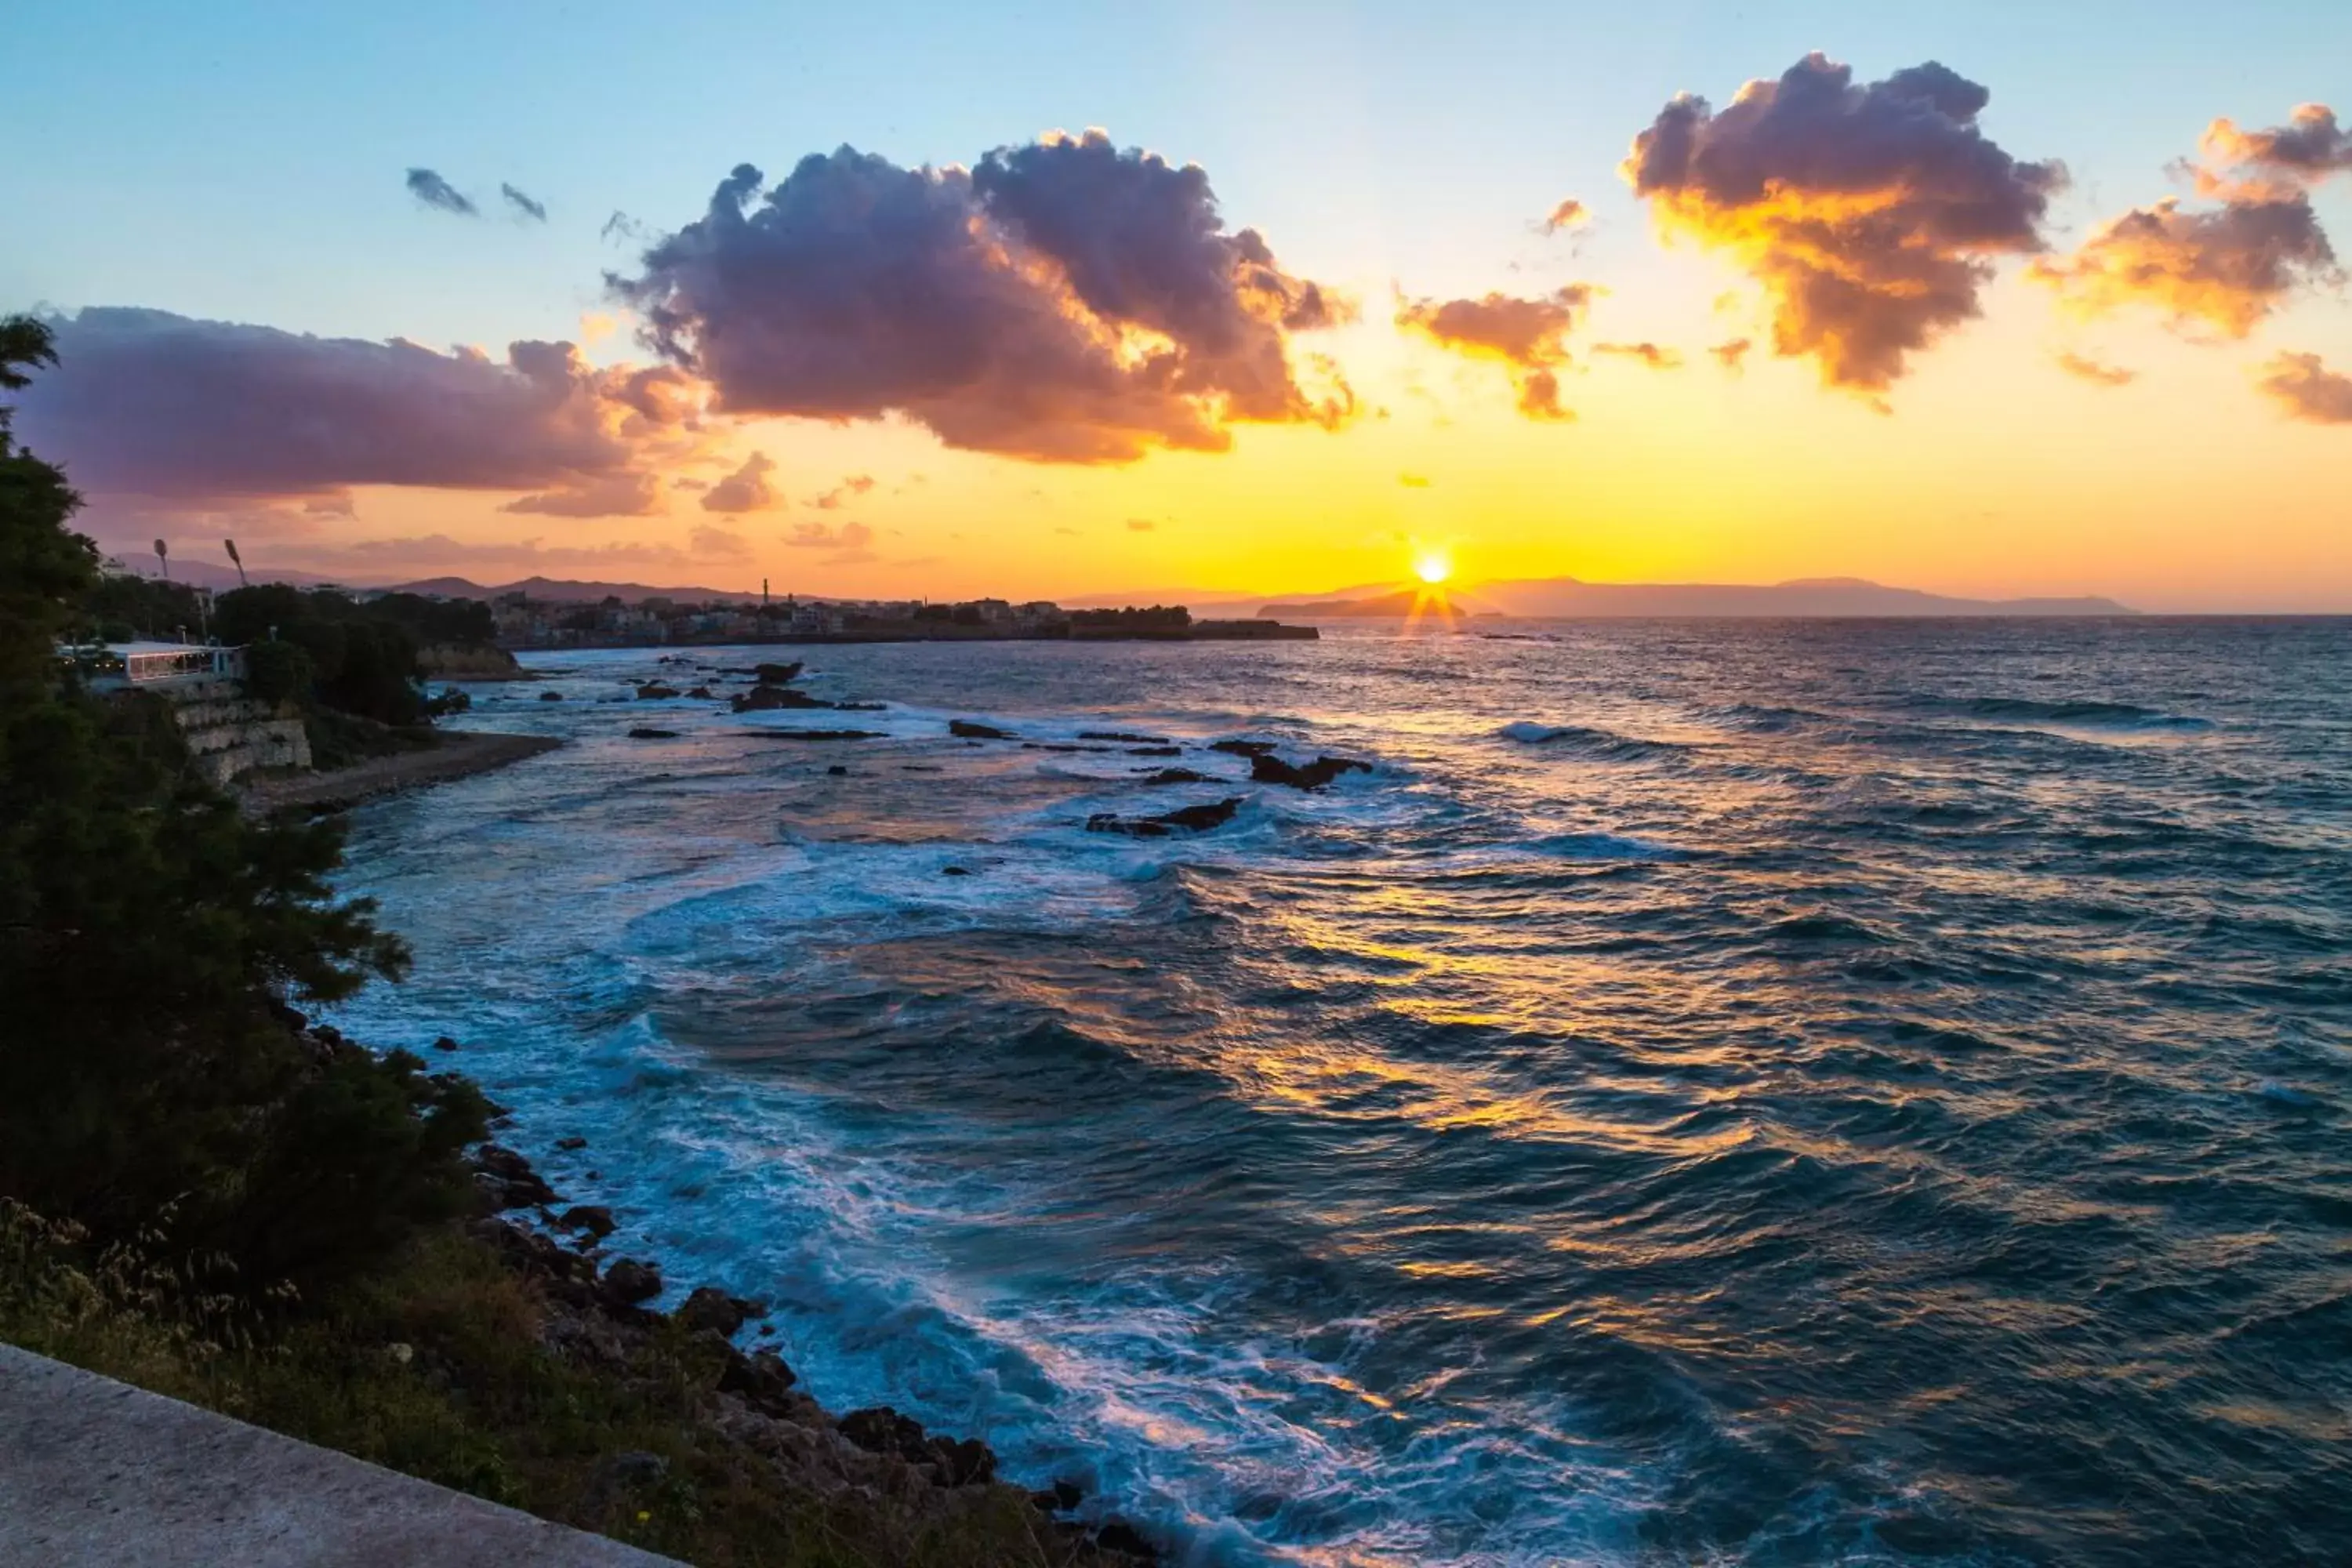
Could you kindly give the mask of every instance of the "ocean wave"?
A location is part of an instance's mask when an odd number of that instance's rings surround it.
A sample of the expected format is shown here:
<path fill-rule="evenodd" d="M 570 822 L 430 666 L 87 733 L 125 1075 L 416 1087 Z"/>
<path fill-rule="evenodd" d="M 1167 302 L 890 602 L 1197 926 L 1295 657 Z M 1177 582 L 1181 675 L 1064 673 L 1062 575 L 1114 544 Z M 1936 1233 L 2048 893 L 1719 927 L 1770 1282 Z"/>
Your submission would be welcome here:
<path fill-rule="evenodd" d="M 1496 732 L 1498 738 L 1524 745 L 1546 747 L 1612 761 L 1632 761 L 1671 758 L 1682 755 L 1688 748 L 1674 742 L 1647 740 L 1598 728 L 1571 725 L 1549 725 L 1523 720 L 1505 725 Z"/>
<path fill-rule="evenodd" d="M 1953 716 L 2020 725 L 2047 724 L 2064 728 L 2127 731 L 2204 731 L 2215 728 L 2211 721 L 2200 717 L 2177 714 L 2128 702 L 2092 700 L 2043 700 L 2006 698 L 1952 699 L 1913 697 L 1900 704 L 1908 711 Z"/>

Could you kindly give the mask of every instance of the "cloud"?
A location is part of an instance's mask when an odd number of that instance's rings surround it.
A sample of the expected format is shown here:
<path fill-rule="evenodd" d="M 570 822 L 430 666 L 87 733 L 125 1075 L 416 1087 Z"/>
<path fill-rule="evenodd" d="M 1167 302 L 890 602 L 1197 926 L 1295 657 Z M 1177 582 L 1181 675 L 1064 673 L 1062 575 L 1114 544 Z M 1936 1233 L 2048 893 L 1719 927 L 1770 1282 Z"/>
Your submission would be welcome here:
<path fill-rule="evenodd" d="M 1431 487 L 1432 481 L 1428 476 L 1409 472 L 1401 472 L 1398 476 L 1398 482 L 1401 487 L 1411 489 L 1426 489 Z"/>
<path fill-rule="evenodd" d="M 1518 392 L 1518 409 L 1532 418 L 1557 419 L 1572 416 L 1559 406 L 1555 369 L 1570 362 L 1566 339 L 1592 294 L 1585 285 L 1570 285 L 1544 297 L 1524 298 L 1491 292 L 1481 298 L 1442 301 L 1399 298 L 1395 324 L 1466 357 L 1501 362 L 1511 369 Z"/>
<path fill-rule="evenodd" d="M 1710 347 L 1707 351 L 1726 370 L 1737 374 L 1743 370 L 1745 358 L 1753 346 L 1750 339 L 1742 336 Z"/>
<path fill-rule="evenodd" d="M 675 490 L 698 492 L 706 491 L 711 488 L 709 482 L 695 477 L 678 477 L 670 480 L 670 488 Z"/>
<path fill-rule="evenodd" d="M 814 521 L 795 524 L 791 533 L 782 536 L 782 542 L 793 548 L 832 550 L 829 563 L 859 563 L 877 559 L 871 548 L 875 531 L 864 522 L 849 521 L 835 527 Z"/>
<path fill-rule="evenodd" d="M 1569 198 L 1559 202 L 1547 216 L 1542 225 L 1543 231 L 1548 235 L 1580 228 L 1591 222 L 1590 209 L 1580 200 Z"/>
<path fill-rule="evenodd" d="M 2196 172 L 2200 195 L 2225 197 L 2239 194 L 2273 195 L 2281 188 L 2302 189 L 2338 173 L 2352 172 L 2352 132 L 2340 126 L 2331 108 L 2313 102 L 2294 109 L 2286 126 L 2252 132 L 2242 131 L 2226 117 L 2212 121 L 2200 141 L 2204 165 Z"/>
<path fill-rule="evenodd" d="M 2062 352 L 2055 356 L 2055 363 L 2068 374 L 2095 384 L 2108 387 L 2117 387 L 2130 384 L 2139 378 L 2137 371 L 2107 365 L 2071 352 Z"/>
<path fill-rule="evenodd" d="M 547 210 L 544 205 L 531 197 L 509 183 L 502 183 L 500 188 L 502 197 L 521 215 L 543 224 L 547 221 Z"/>
<path fill-rule="evenodd" d="M 1559 399 L 1559 387 L 1556 374 L 1549 370 L 1530 373 L 1520 382 L 1517 406 L 1520 413 L 1532 419 L 1553 421 L 1568 421 L 1576 418 L 1574 411 L 1562 406 Z"/>
<path fill-rule="evenodd" d="M 1157 524 L 1154 520 L 1143 518 L 1129 518 L 1125 525 L 1129 531 L 1145 532 L 1155 531 Z"/>
<path fill-rule="evenodd" d="M 429 168 L 411 167 L 406 171 L 405 184 L 411 194 L 424 205 L 460 216 L 478 216 L 478 209 L 471 200 L 457 190 L 438 174 Z"/>
<path fill-rule="evenodd" d="M 709 381 L 724 411 L 835 420 L 869 419 L 898 412 L 927 426 L 947 445 L 1045 462 L 1125 463 L 1156 448 L 1224 450 L 1236 422 L 1339 424 L 1352 400 L 1304 388 L 1287 355 L 1289 334 L 1343 320 L 1347 307 L 1321 286 L 1286 274 L 1255 230 L 1227 231 L 1204 172 L 1114 146 L 1099 131 L 991 152 L 974 169 L 908 169 L 849 148 L 803 159 L 784 180 L 765 191 L 760 170 L 742 164 L 717 187 L 706 215 L 646 249 L 638 275 L 608 277 L 613 291 L 640 310 L 650 347 Z"/>
<path fill-rule="evenodd" d="M 665 510 L 657 477 L 648 472 L 623 472 L 593 478 L 542 493 L 523 496 L 503 505 L 498 510 L 510 513 L 576 518 L 656 515 Z"/>
<path fill-rule="evenodd" d="M 1980 292 L 2000 256 L 2039 252 L 2049 198 L 2065 181 L 2062 164 L 2018 161 L 1982 133 L 1976 121 L 1990 98 L 1987 89 L 1931 61 L 1856 87 L 1850 68 L 1812 53 L 1775 81 L 1750 81 L 1719 114 L 1703 98 L 1679 96 L 1637 138 L 1621 171 L 1651 206 L 1662 231 L 1730 255 L 1764 287 L 1772 300 L 1774 351 L 1816 360 L 1825 384 L 1867 391 L 1884 389 L 1906 372 L 1908 356 L 1980 311 Z"/>
<path fill-rule="evenodd" d="M 2328 372 L 2321 356 L 2310 353 L 2281 353 L 2266 364 L 2258 384 L 2261 390 L 2279 404 L 2291 417 L 2307 422 L 2336 425 L 2352 424 L 2352 376 Z"/>
<path fill-rule="evenodd" d="M 620 209 L 614 209 L 600 228 L 599 238 L 603 241 L 617 240 L 624 244 L 646 242 L 651 232 L 646 225 Z"/>
<path fill-rule="evenodd" d="M 1653 370 L 1670 370 L 1681 368 L 1685 361 L 1677 351 L 1645 341 L 1638 342 L 1603 342 L 1593 345 L 1594 353 L 1639 359 Z"/>
<path fill-rule="evenodd" d="M 703 564 L 722 564 L 742 559 L 742 550 L 728 547 L 725 531 L 698 527 L 688 546 L 656 541 L 618 542 L 593 546 L 551 545 L 537 538 L 490 542 L 462 541 L 445 533 L 389 537 L 330 547 L 279 547 L 271 552 L 271 564 L 317 572 L 352 582 L 387 582 L 448 573 L 480 574 L 491 579 L 537 574 L 593 578 L 658 569 L 683 571 Z"/>
<path fill-rule="evenodd" d="M 646 511 L 650 469 L 698 446 L 693 387 L 670 368 L 595 370 L 568 342 L 514 342 L 502 363 L 475 349 L 439 353 L 412 342 L 321 338 L 136 309 L 92 308 L 51 321 L 61 363 L 25 392 L 19 415 L 22 436 L 67 468 L 87 494 L 147 496 L 190 510 L 268 499 L 329 498 L 367 485 L 536 492 L 528 510 L 586 516 L 593 498 L 619 514 Z"/>
<path fill-rule="evenodd" d="M 737 513 L 767 510 L 778 504 L 782 499 L 770 484 L 767 477 L 777 466 L 763 453 L 753 451 L 740 468 L 709 489 L 699 501 L 702 508 L 709 511 Z"/>
<path fill-rule="evenodd" d="M 851 500 L 870 492 L 877 482 L 868 475 L 857 474 L 845 477 L 840 485 L 810 500 L 809 504 L 818 510 L 839 510 Z"/>
<path fill-rule="evenodd" d="M 688 552 L 698 558 L 721 559 L 742 559 L 751 554 L 751 546 L 740 533 L 709 524 L 698 524 L 689 531 Z"/>
<path fill-rule="evenodd" d="M 2095 317 L 2137 305 L 2160 310 L 2179 328 L 2201 323 L 2231 339 L 2243 339 L 2267 316 L 2299 292 L 2336 278 L 2334 252 L 2305 194 L 2294 192 L 2267 197 L 2231 199 L 2215 210 L 2188 211 L 2173 197 L 2126 213 L 2105 226 L 2068 258 L 2036 261 L 2031 275 L 2058 290 L 2062 300 L 2080 314 Z"/>

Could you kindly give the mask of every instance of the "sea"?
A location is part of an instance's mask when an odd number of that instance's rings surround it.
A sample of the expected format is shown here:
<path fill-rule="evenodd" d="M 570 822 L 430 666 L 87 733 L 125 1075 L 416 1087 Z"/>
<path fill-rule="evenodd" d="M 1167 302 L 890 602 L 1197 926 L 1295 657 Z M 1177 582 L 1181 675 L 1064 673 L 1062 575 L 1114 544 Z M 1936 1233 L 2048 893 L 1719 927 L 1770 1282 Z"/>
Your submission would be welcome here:
<path fill-rule="evenodd" d="M 339 1010 L 358 1038 L 424 1050 L 439 1035 L 513 1119 L 505 1132 L 572 1200 L 613 1206 L 615 1251 L 768 1303 L 768 1337 L 829 1408 L 887 1405 L 992 1446 L 1012 1479 L 1082 1485 L 1087 1517 L 1136 1520 L 1183 1563 L 1209 1564 L 2262 1564 L 2352 1562 L 2352 619 L 1486 623 L 1332 626 L 1318 643 L 939 644 L 531 653 L 544 681 L 476 685 L 463 727 L 560 735 L 565 746 L 517 766 L 358 809 L 343 882 L 414 946 L 415 973 Z M 740 691 L 754 661 L 799 658 L 809 693 L 881 709 L 742 713 L 707 699 L 638 700 L 639 682 Z M 1254 783 L 1232 740 L 1369 763 L 1318 792 Z M 1087 826 L 1230 799 L 1224 826 L 1143 838 Z"/>

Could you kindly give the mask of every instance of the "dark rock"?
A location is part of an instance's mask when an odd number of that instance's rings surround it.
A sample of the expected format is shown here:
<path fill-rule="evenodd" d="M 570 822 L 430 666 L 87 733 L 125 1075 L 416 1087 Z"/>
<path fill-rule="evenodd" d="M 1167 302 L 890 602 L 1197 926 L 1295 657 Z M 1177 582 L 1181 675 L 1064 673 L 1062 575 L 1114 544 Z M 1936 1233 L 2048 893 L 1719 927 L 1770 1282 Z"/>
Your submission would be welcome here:
<path fill-rule="evenodd" d="M 951 865 L 942 868 L 940 875 L 953 877 L 967 877 L 972 874 L 968 868 Z"/>
<path fill-rule="evenodd" d="M 538 694 L 538 700 L 543 701 L 561 701 L 564 700 L 562 692 L 552 690 L 545 690 Z"/>
<path fill-rule="evenodd" d="M 1168 738 L 1156 736 L 1114 731 L 1081 731 L 1078 738 L 1082 740 L 1117 742 L 1141 745 L 1162 746 L 1171 744 Z"/>
<path fill-rule="evenodd" d="M 600 1286 L 601 1291 L 607 1300 L 627 1306 L 635 1306 L 658 1296 L 665 1288 L 658 1267 L 651 1263 L 625 1258 L 614 1261 L 605 1268 Z"/>
<path fill-rule="evenodd" d="M 749 692 L 736 695 L 730 700 L 731 710 L 736 713 L 784 710 L 831 709 L 834 705 L 788 687 L 764 682 L 754 686 Z"/>
<path fill-rule="evenodd" d="M 1181 748 L 1175 745 L 1160 745 L 1133 747 L 1129 749 L 1129 754 L 1148 757 L 1174 757 L 1181 754 Z"/>
<path fill-rule="evenodd" d="M 278 997 L 270 996 L 266 998 L 267 1009 L 275 1020 L 289 1030 L 299 1032 L 306 1027 L 308 1020 L 304 1015 Z"/>
<path fill-rule="evenodd" d="M 555 1222 L 559 1228 L 574 1231 L 585 1231 L 600 1241 L 613 1234 L 618 1226 L 609 1207 L 596 1205 L 573 1205 L 564 1211 Z"/>
<path fill-rule="evenodd" d="M 842 701 L 832 704 L 836 710 L 847 711 L 882 711 L 887 708 L 887 704 L 880 701 Z"/>
<path fill-rule="evenodd" d="M 950 721 L 949 731 L 951 735 L 967 739 L 992 740 L 1013 740 L 1017 738 L 1014 734 L 1003 729 L 971 721 L 958 719 Z"/>
<path fill-rule="evenodd" d="M 805 664 L 802 660 L 789 663 L 762 662 L 757 665 L 751 672 L 761 684 L 785 685 L 796 679 L 803 672 Z"/>
<path fill-rule="evenodd" d="M 1227 740 L 1211 743 L 1210 750 L 1234 755 L 1253 758 L 1271 753 L 1276 749 L 1273 742 L 1235 740 Z"/>
<path fill-rule="evenodd" d="M 518 1152 L 495 1143 L 484 1143 L 471 1156 L 476 1183 L 496 1211 L 550 1205 L 558 1201 L 558 1195 Z"/>
<path fill-rule="evenodd" d="M 593 1261 L 568 1248 L 552 1238 L 502 1219 L 489 1218 L 476 1222 L 470 1228 L 474 1236 L 496 1247 L 520 1273 L 583 1289 L 569 1293 L 577 1305 L 587 1299 L 586 1287 L 593 1286 L 596 1273 Z"/>
<path fill-rule="evenodd" d="M 841 1417 L 837 1425 L 843 1436 L 856 1447 L 877 1454 L 895 1455 L 911 1463 L 923 1463 L 933 1458 L 924 1428 L 917 1422 L 887 1406 L 855 1410 Z"/>
<path fill-rule="evenodd" d="M 588 1142 L 584 1136 L 572 1135 L 556 1140 L 553 1146 L 557 1151 L 571 1152 L 585 1148 Z"/>
<path fill-rule="evenodd" d="M 673 1315 L 677 1321 L 691 1329 L 709 1329 L 730 1340 L 746 1321 L 765 1312 L 764 1303 L 734 1297 L 711 1286 L 698 1287 Z"/>
<path fill-rule="evenodd" d="M 761 1349 L 747 1353 L 731 1352 L 719 1384 L 719 1391 L 738 1394 L 755 1408 L 777 1414 L 791 1407 L 787 1399 L 797 1382 L 796 1374 L 772 1350 Z"/>
<path fill-rule="evenodd" d="M 1105 1550 L 1119 1552 L 1147 1563 L 1158 1563 L 1160 1556 L 1158 1549 L 1126 1521 L 1113 1516 L 1095 1532 L 1095 1543 Z"/>
<path fill-rule="evenodd" d="M 1099 753 L 1110 751 L 1110 747 L 1085 744 L 1023 742 L 1023 749 L 1064 753 Z"/>
<path fill-rule="evenodd" d="M 705 700 L 714 700 L 716 694 L 706 685 L 698 685 L 688 689 L 686 694 L 689 699 Z"/>
<path fill-rule="evenodd" d="M 786 741 L 827 742 L 887 738 L 881 732 L 849 729 L 761 729 L 751 730 L 747 732 L 759 739 Z"/>
<path fill-rule="evenodd" d="M 1150 773 L 1139 782 L 1154 786 L 1208 783 L 1214 782 L 1211 776 L 1184 767 L 1160 769 Z"/>
<path fill-rule="evenodd" d="M 627 731 L 627 738 L 635 740 L 656 740 L 677 738 L 680 732 L 675 731 L 650 727 L 634 727 Z"/>
<path fill-rule="evenodd" d="M 1066 1511 L 1076 1509 L 1084 1500 L 1084 1489 L 1076 1482 L 1066 1478 L 1055 1481 L 1051 1489 L 1059 1510 Z"/>
<path fill-rule="evenodd" d="M 654 682 L 638 686 L 635 690 L 636 698 L 641 700 L 660 700 L 675 699 L 681 695 L 678 689 L 657 682 Z"/>
<path fill-rule="evenodd" d="M 929 1440 L 935 1472 L 942 1485 L 951 1488 L 987 1483 L 995 1478 L 995 1457 L 986 1445 L 976 1438 L 952 1439 L 935 1436 Z"/>
<path fill-rule="evenodd" d="M 1370 764 L 1358 760 L 1322 755 L 1307 764 L 1295 765 L 1271 755 L 1261 754 L 1252 757 L 1252 782 L 1284 785 L 1303 790 L 1319 790 L 1345 773 L 1358 771 L 1370 773 Z"/>
<path fill-rule="evenodd" d="M 452 1037 L 445 1035 L 436 1037 L 433 1043 L 433 1049 L 444 1052 L 456 1052 L 460 1048 L 457 1041 Z"/>
<path fill-rule="evenodd" d="M 1111 813 L 1095 814 L 1085 824 L 1087 831 L 1114 833 L 1140 837 L 1163 837 L 1175 831 L 1207 832 L 1230 821 L 1243 803 L 1242 797 L 1230 797 L 1221 802 L 1194 805 L 1156 816 L 1135 818 L 1122 817 Z"/>
<path fill-rule="evenodd" d="M 825 771 L 828 776 L 846 776 L 849 771 L 845 765 L 838 764 L 828 765 Z"/>

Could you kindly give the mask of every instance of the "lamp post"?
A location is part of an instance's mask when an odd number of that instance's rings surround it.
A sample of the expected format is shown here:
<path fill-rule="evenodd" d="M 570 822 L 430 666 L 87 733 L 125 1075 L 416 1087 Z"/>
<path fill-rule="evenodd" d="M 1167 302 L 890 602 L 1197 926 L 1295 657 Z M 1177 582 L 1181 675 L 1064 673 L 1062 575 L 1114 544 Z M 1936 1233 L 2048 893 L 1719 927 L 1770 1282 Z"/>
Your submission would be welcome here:
<path fill-rule="evenodd" d="M 236 543 L 233 539 L 224 539 L 225 549 L 228 557 L 236 566 L 238 574 L 241 588 L 250 586 L 247 575 Z"/>
<path fill-rule="evenodd" d="M 161 538 L 153 540 L 153 550 L 158 558 L 163 578 L 166 583 L 170 582 L 168 569 L 168 554 L 166 542 Z"/>

